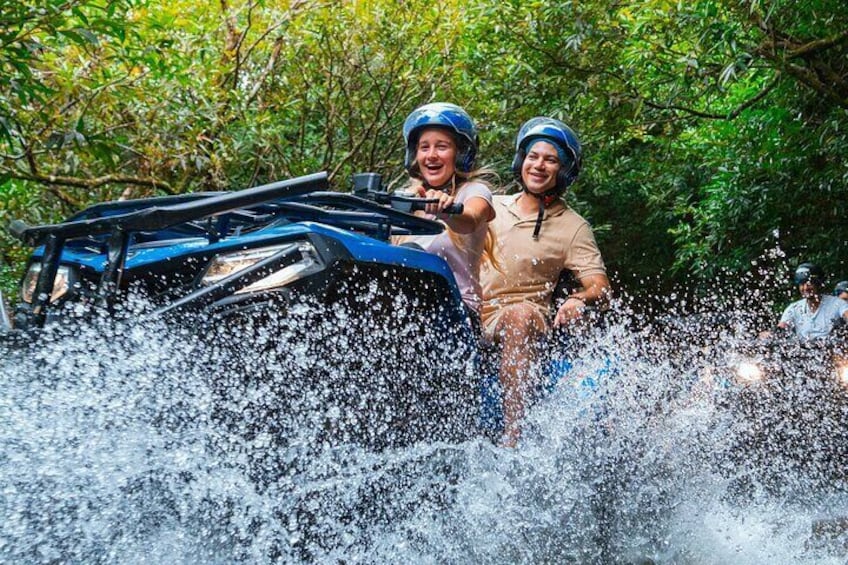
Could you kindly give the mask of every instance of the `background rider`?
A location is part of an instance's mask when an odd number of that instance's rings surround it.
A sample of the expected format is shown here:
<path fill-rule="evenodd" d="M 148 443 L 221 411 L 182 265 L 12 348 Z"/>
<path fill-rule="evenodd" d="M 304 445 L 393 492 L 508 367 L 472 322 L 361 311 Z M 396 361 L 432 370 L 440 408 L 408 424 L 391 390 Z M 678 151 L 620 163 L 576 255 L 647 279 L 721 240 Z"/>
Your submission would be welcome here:
<path fill-rule="evenodd" d="M 795 336 L 802 339 L 812 339 L 828 336 L 835 327 L 848 321 L 848 302 L 841 300 L 835 296 L 823 295 L 822 291 L 824 287 L 824 272 L 821 267 L 813 263 L 801 263 L 795 271 L 794 282 L 803 298 L 789 305 L 784 311 L 778 324 L 779 329 L 793 331 Z"/>
<path fill-rule="evenodd" d="M 834 296 L 835 296 L 845 301 L 848 301 L 848 281 L 839 281 L 835 286 L 834 292 Z"/>

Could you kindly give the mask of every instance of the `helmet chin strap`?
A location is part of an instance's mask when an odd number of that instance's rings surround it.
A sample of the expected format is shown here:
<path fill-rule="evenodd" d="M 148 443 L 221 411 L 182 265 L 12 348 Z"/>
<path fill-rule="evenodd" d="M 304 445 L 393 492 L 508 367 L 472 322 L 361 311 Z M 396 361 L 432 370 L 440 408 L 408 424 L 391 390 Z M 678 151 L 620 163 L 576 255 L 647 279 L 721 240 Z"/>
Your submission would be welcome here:
<path fill-rule="evenodd" d="M 451 195 L 455 194 L 456 188 L 456 172 L 451 176 L 450 180 L 443 184 L 438 186 L 434 186 L 430 185 L 427 181 L 422 179 L 422 186 L 426 189 L 438 190 L 447 193 Z"/>
<path fill-rule="evenodd" d="M 542 222 L 544 218 L 545 208 L 550 206 L 559 197 L 559 193 L 554 188 L 542 194 L 537 194 L 530 191 L 522 185 L 523 192 L 535 198 L 539 201 L 539 209 L 533 233 L 533 240 L 538 240 Z"/>

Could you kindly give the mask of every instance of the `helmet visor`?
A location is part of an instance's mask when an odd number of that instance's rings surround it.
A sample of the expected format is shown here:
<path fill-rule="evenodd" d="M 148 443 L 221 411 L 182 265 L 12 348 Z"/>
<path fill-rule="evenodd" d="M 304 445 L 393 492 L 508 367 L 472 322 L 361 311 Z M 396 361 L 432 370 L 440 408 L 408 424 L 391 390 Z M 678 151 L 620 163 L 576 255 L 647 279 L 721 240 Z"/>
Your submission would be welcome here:
<path fill-rule="evenodd" d="M 823 281 L 821 276 L 817 274 L 812 272 L 808 269 L 800 269 L 795 272 L 794 279 L 795 285 L 799 285 L 804 284 L 808 282 L 815 285 L 820 286 L 822 285 Z"/>

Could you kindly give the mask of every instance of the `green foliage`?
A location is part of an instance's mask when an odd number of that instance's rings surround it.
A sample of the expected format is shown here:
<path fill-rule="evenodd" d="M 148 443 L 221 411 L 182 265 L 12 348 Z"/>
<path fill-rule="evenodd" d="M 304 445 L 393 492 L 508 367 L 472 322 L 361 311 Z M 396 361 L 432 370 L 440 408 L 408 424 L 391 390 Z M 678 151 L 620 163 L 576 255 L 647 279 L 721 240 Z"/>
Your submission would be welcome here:
<path fill-rule="evenodd" d="M 535 115 L 551 115 L 570 123 L 580 135 L 586 152 L 583 172 L 571 195 L 572 204 L 594 223 L 608 266 L 631 292 L 659 275 L 663 284 L 750 270 L 752 262 L 786 253 L 789 263 L 814 256 L 842 279 L 848 272 L 841 220 L 845 215 L 848 137 L 848 16 L 842 1 L 654 0 L 638 2 L 547 2 L 532 0 L 449 2 L 224 0 L 213 3 L 137 0 L 5 0 L 0 9 L 0 222 L 19 216 L 31 222 L 52 221 L 94 201 L 206 189 L 236 188 L 323 169 L 330 172 L 336 186 L 345 189 L 349 173 L 373 169 L 395 184 L 403 179 L 400 127 L 404 116 L 419 104 L 438 99 L 462 104 L 481 125 L 482 159 L 509 181 L 513 138 L 521 122 Z M 4 232 L 0 244 L 5 261 L 19 264 L 23 253 Z"/>
<path fill-rule="evenodd" d="M 43 196 L 30 185 L 16 181 L 7 181 L 0 185 L 0 225 L 6 226 L 12 219 L 24 216 L 23 212 L 27 211 L 32 221 L 39 224 L 59 221 L 63 218 L 44 207 Z M 6 298 L 14 300 L 18 293 L 20 279 L 31 249 L 24 247 L 5 230 L 0 230 L 0 288 Z"/>

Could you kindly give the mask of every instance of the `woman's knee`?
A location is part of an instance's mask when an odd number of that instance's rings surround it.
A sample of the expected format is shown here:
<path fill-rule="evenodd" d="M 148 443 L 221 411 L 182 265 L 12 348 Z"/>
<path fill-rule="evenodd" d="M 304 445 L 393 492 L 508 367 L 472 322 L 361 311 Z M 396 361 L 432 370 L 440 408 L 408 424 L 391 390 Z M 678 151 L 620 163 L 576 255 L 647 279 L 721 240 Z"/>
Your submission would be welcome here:
<path fill-rule="evenodd" d="M 516 304 L 506 306 L 498 324 L 497 333 L 501 335 L 522 336 L 528 336 L 539 335 L 545 332 L 546 328 L 546 324 L 544 316 L 535 306 L 528 304 Z"/>
<path fill-rule="evenodd" d="M 537 307 L 530 304 L 514 304 L 506 307 L 502 318 L 502 324 L 514 327 L 526 327 L 543 330 L 546 326 L 544 317 Z"/>

